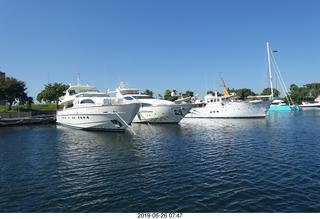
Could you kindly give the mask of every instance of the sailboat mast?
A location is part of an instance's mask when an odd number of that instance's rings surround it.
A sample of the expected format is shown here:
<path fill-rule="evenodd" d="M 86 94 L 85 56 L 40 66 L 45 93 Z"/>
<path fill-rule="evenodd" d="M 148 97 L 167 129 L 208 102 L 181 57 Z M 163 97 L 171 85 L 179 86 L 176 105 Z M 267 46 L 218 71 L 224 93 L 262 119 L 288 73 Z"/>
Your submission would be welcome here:
<path fill-rule="evenodd" d="M 270 94 L 271 98 L 272 100 L 274 96 L 273 91 L 272 77 L 270 59 L 270 51 L 269 44 L 267 41 L 267 47 L 268 63 L 268 68 L 270 81 L 271 95 Z"/>

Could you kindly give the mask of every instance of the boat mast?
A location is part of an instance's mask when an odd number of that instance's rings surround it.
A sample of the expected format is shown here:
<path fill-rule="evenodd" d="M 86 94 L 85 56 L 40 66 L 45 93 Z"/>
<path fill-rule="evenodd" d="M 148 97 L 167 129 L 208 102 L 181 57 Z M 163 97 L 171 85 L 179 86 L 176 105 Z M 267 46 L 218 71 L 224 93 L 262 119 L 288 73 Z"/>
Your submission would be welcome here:
<path fill-rule="evenodd" d="M 267 41 L 267 47 L 268 63 L 268 67 L 270 82 L 271 94 L 270 96 L 272 100 L 274 96 L 273 91 L 272 76 L 271 70 L 270 57 L 270 51 L 269 44 Z"/>
<path fill-rule="evenodd" d="M 224 81 L 222 77 L 221 76 L 222 83 L 224 90 L 224 96 L 230 96 L 230 95 Z"/>

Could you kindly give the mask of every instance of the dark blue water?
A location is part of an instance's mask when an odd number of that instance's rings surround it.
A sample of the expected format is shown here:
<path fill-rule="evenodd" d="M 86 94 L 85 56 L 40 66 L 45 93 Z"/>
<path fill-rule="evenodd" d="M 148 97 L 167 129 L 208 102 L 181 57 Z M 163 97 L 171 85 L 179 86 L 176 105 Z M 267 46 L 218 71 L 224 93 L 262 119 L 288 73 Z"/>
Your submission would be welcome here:
<path fill-rule="evenodd" d="M 266 119 L 229 120 L 183 119 L 179 125 L 152 125 L 154 131 L 147 125 L 135 124 L 131 127 L 137 135 L 129 131 L 123 133 L 91 132 L 75 130 L 53 125 L 48 125 L 17 127 L 1 127 L 0 133 L 0 212 L 320 212 L 320 109 L 302 111 L 295 113 L 273 113 L 268 115 Z"/>

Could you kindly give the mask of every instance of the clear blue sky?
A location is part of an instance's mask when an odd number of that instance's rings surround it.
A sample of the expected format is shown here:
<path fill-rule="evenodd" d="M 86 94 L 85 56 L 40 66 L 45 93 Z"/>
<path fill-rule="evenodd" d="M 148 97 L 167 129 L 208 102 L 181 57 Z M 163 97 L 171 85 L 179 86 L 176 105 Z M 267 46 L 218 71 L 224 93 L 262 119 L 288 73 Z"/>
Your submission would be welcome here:
<path fill-rule="evenodd" d="M 9 76 L 26 82 L 29 94 L 35 98 L 47 83 L 76 83 L 77 74 L 80 74 L 82 84 L 96 85 L 101 91 L 116 88 L 121 80 L 133 87 L 152 90 L 156 96 L 164 93 L 166 89 L 175 89 L 180 92 L 190 90 L 203 96 L 207 90 L 217 90 L 222 92 L 219 77 L 223 77 L 228 87 L 237 89 L 242 88 L 249 88 L 258 93 L 268 86 L 266 42 L 269 41 L 272 48 L 278 50 L 276 54 L 277 62 L 287 86 L 294 84 L 301 86 L 307 83 L 320 82 L 320 1 L 315 0 L 161 0 L 0 0 L 0 68 Z"/>

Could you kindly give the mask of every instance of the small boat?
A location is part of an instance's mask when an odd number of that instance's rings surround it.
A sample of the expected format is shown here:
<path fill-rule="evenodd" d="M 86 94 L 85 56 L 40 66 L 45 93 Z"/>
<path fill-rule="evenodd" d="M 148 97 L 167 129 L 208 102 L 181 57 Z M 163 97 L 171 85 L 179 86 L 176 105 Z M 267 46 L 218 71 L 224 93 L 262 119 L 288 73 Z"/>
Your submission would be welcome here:
<path fill-rule="evenodd" d="M 320 96 L 316 98 L 313 103 L 307 102 L 302 102 L 301 106 L 300 104 L 299 107 L 304 108 L 316 108 L 320 107 Z"/>
<path fill-rule="evenodd" d="M 268 42 L 267 43 L 268 65 L 269 75 L 270 73 L 270 77 L 272 80 L 272 75 L 271 64 L 271 62 L 275 73 L 276 77 L 279 81 L 283 91 L 286 95 L 286 98 L 289 104 L 287 104 L 284 100 L 276 99 L 273 100 L 272 103 L 269 108 L 269 111 L 298 111 L 299 107 L 293 103 L 289 92 L 285 85 L 283 78 L 281 74 L 274 56 Z M 274 95 L 273 92 L 272 83 L 270 83 L 271 85 L 271 91 L 272 99 Z"/>
<path fill-rule="evenodd" d="M 143 93 L 139 89 L 135 88 L 130 88 L 123 82 L 121 82 L 118 88 L 114 91 L 108 91 L 109 94 L 116 93 L 116 98 L 121 100 L 126 103 L 137 103 L 142 104 L 138 114 L 136 116 L 133 121 L 135 123 L 165 123 L 176 124 L 180 122 L 190 110 L 193 106 L 193 103 L 188 103 L 186 99 L 174 102 L 166 100 L 160 99 L 156 99 L 153 97 Z"/>
<path fill-rule="evenodd" d="M 59 105 L 63 106 L 62 110 L 57 111 L 56 119 L 57 123 L 63 125 L 77 129 L 90 130 L 119 131 L 123 131 L 130 125 L 140 108 L 140 104 L 136 103 L 124 103 L 115 99 L 110 97 L 107 93 L 101 93 L 93 86 L 77 84 L 79 85 L 71 85 L 66 91 L 66 95 L 59 98 Z"/>
<path fill-rule="evenodd" d="M 269 111 L 298 111 L 299 109 L 300 108 L 296 105 L 292 104 L 287 104 L 285 101 L 281 100 L 273 100 L 269 108 Z"/>
<path fill-rule="evenodd" d="M 264 118 L 268 109 L 270 105 L 271 101 L 267 100 L 268 101 L 260 100 L 251 100 L 249 101 L 239 100 L 239 97 L 234 94 L 230 95 L 227 89 L 223 79 L 221 78 L 224 89 L 224 95 L 219 97 L 217 92 L 214 93 L 216 95 L 208 94 L 204 97 L 204 101 L 200 100 L 196 100 L 195 105 L 190 111 L 191 112 L 187 114 L 186 118 Z"/>

